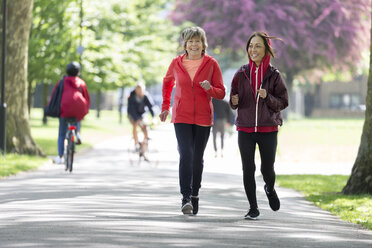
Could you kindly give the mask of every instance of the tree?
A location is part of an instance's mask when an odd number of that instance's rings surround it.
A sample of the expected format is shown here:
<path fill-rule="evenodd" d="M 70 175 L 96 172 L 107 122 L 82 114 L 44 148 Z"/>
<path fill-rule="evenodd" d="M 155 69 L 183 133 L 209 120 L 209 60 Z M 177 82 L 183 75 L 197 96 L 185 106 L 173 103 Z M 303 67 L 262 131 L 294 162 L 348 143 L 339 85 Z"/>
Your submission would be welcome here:
<path fill-rule="evenodd" d="M 176 49 L 176 42 L 178 34 L 178 29 L 172 25 L 170 21 L 162 17 L 161 12 L 166 8 L 167 0 L 137 0 L 127 1 L 124 5 L 122 0 L 110 0 L 104 6 L 100 0 L 91 0 L 89 5 L 85 6 L 85 35 L 84 42 L 86 49 L 84 53 L 83 66 L 86 72 L 84 76 L 90 87 L 96 91 L 98 96 L 103 91 L 120 87 L 125 87 L 132 86 L 140 81 L 150 85 L 161 82 L 161 77 L 163 69 L 169 62 L 171 57 Z M 97 109 L 101 104 L 97 101 Z"/>
<path fill-rule="evenodd" d="M 273 45 L 276 50 L 279 59 L 272 60 L 278 68 L 286 74 L 288 86 L 291 90 L 294 77 L 312 69 L 327 68 L 332 70 L 339 68 L 343 69 L 356 67 L 361 58 L 361 49 L 368 49 L 368 38 L 365 34 L 369 32 L 370 7 L 370 0 L 346 0 L 342 1 L 328 0 L 319 1 L 297 0 L 235 0 L 231 1 L 217 0 L 207 0 L 203 1 L 193 0 L 177 0 L 175 9 L 169 16 L 177 24 L 181 23 L 186 20 L 191 21 L 205 29 L 208 37 L 208 41 L 215 53 L 221 53 L 225 56 L 231 53 L 232 59 L 245 56 L 245 44 L 250 34 L 255 30 L 262 30 L 267 31 L 269 35 L 281 37 L 285 42 L 274 41 Z"/>
<path fill-rule="evenodd" d="M 15 0 L 11 1 L 7 1 L 7 25 L 6 34 L 7 38 L 6 51 L 6 66 L 5 101 L 7 104 L 7 121 L 6 126 L 7 150 L 25 154 L 35 154 L 39 155 L 43 153 L 36 144 L 31 136 L 28 117 L 27 102 L 27 69 L 28 45 L 31 22 L 33 0 Z"/>
<path fill-rule="evenodd" d="M 357 157 L 355 162 L 353 166 L 352 173 L 347 183 L 342 192 L 345 194 L 372 194 L 372 41 L 370 47 L 370 64 L 366 104 L 365 120 L 359 148 Z M 371 23 L 371 42 L 372 40 L 372 21 Z"/>
<path fill-rule="evenodd" d="M 66 0 L 62 1 L 52 0 L 34 0 L 33 15 L 29 43 L 28 76 L 28 102 L 29 110 L 32 106 L 32 95 L 37 84 L 43 84 L 44 88 L 44 107 L 47 103 L 48 93 L 47 89 L 50 84 L 54 84 L 61 79 L 67 64 L 71 61 L 79 59 L 76 52 L 76 48 L 79 40 L 78 36 L 79 32 L 77 16 L 79 12 L 76 2 L 78 0 Z"/>

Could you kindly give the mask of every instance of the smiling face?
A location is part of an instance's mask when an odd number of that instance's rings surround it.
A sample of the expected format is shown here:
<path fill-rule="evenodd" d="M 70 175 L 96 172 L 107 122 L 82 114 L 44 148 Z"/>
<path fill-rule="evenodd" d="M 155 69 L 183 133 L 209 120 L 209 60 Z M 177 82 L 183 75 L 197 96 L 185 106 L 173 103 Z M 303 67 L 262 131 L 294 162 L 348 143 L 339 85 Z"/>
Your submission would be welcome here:
<path fill-rule="evenodd" d="M 196 36 L 195 36 L 190 39 L 186 41 L 185 48 L 185 49 L 187 53 L 188 59 L 200 59 L 202 55 L 203 47 L 203 43 L 200 37 Z"/>
<path fill-rule="evenodd" d="M 262 38 L 258 36 L 254 36 L 251 40 L 249 45 L 248 48 L 248 54 L 249 58 L 256 64 L 257 67 L 261 62 L 263 58 L 264 58 L 266 54 L 264 42 Z"/>

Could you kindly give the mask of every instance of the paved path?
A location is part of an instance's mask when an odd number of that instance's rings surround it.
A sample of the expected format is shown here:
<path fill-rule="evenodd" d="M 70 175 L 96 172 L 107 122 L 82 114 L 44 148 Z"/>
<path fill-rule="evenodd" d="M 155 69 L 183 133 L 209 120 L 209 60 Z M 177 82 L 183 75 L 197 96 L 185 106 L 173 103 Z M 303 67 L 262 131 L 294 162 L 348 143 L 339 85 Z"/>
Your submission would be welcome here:
<path fill-rule="evenodd" d="M 151 153 L 151 163 L 139 162 L 128 152 L 129 138 L 119 137 L 98 145 L 92 150 L 82 153 L 76 157 L 75 171 L 71 174 L 65 172 L 62 166 L 49 164 L 34 172 L 26 173 L 0 181 L 0 247 L 168 247 L 332 247 L 345 248 L 372 247 L 372 233 L 358 226 L 341 221 L 336 217 L 306 202 L 300 194 L 288 189 L 277 188 L 282 203 L 280 211 L 274 212 L 269 209 L 267 200 L 264 194 L 262 179 L 258 177 L 258 202 L 261 212 L 261 218 L 255 222 L 242 219 L 248 208 L 242 184 L 239 157 L 236 153 L 236 146 L 228 143 L 224 159 L 214 158 L 212 149 L 207 148 L 205 172 L 200 197 L 200 213 L 196 216 L 182 216 L 180 210 L 180 197 L 178 184 L 177 155 L 174 135 L 171 125 L 163 125 L 160 130 L 152 132 Z"/>

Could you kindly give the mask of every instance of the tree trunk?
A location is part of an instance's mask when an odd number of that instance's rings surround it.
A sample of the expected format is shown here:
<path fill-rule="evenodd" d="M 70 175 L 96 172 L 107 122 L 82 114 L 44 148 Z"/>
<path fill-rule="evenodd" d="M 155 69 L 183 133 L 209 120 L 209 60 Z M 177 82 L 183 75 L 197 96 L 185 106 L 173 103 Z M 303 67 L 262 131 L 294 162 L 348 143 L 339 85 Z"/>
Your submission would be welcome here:
<path fill-rule="evenodd" d="M 366 104 L 365 120 L 360 144 L 357 157 L 352 170 L 352 173 L 346 185 L 342 191 L 345 194 L 372 194 L 372 39 L 371 39 L 370 56 L 370 64 L 367 93 Z M 371 29 L 371 38 L 372 38 L 372 27 Z"/>
<path fill-rule="evenodd" d="M 96 108 L 96 116 L 98 120 L 100 117 L 101 103 L 102 93 L 101 95 L 101 90 L 97 90 L 96 106 L 97 110 Z"/>
<path fill-rule="evenodd" d="M 121 125 L 122 121 L 122 110 L 124 98 L 124 87 L 123 85 L 120 89 L 120 93 L 119 104 L 118 108 L 119 114 L 119 122 Z"/>
<path fill-rule="evenodd" d="M 43 109 L 47 105 L 48 101 L 48 84 L 47 84 L 44 82 L 42 83 L 43 87 Z M 42 121 L 43 125 L 46 125 L 47 123 L 47 117 L 44 112 L 43 110 L 43 115 Z"/>
<path fill-rule="evenodd" d="M 7 25 L 6 30 L 7 34 L 6 47 L 6 66 L 5 101 L 7 105 L 7 114 L 6 133 L 7 151 L 16 152 L 22 154 L 44 155 L 41 149 L 37 146 L 32 137 L 30 132 L 28 108 L 27 97 L 27 71 L 28 49 L 29 32 L 31 27 L 33 0 L 7 0 Z M 2 6 L 2 0 L 0 1 Z"/>
<path fill-rule="evenodd" d="M 294 78 L 292 74 L 290 73 L 286 73 L 285 76 L 285 81 L 287 88 L 288 96 L 289 106 L 285 109 L 282 112 L 282 116 L 285 121 L 288 120 L 289 113 L 290 111 L 295 109 L 291 100 L 293 99 L 293 82 Z"/>

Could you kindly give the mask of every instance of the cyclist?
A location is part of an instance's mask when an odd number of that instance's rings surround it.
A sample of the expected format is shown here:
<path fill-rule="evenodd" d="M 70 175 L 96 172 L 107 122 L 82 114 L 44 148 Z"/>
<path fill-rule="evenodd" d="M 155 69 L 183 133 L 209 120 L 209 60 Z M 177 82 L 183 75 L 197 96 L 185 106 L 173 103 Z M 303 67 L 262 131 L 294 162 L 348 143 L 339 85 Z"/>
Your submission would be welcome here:
<path fill-rule="evenodd" d="M 130 94 L 128 98 L 128 104 L 127 109 L 128 117 L 133 128 L 132 132 L 133 134 L 134 144 L 137 152 L 140 147 L 138 139 L 137 127 L 140 127 L 144 135 L 144 141 L 147 141 L 149 139 L 147 130 L 147 126 L 143 120 L 143 114 L 146 112 L 145 109 L 146 106 L 153 118 L 154 117 L 153 104 L 150 100 L 149 95 L 148 97 L 145 90 L 145 86 L 143 83 L 139 83 L 135 88 Z"/>
<path fill-rule="evenodd" d="M 90 97 L 87 88 L 86 84 L 78 75 L 80 71 L 80 64 L 77 62 L 72 62 L 67 65 L 66 70 L 67 76 L 65 76 L 63 82 L 64 84 L 60 108 L 59 128 L 58 139 L 58 156 L 55 161 L 55 163 L 60 164 L 64 163 L 63 159 L 64 149 L 64 141 L 67 130 L 67 124 L 64 118 L 76 118 L 77 122 L 76 124 L 77 128 L 76 132 L 77 140 L 76 144 L 81 144 L 80 132 L 80 122 L 84 117 L 88 113 L 90 104 Z M 61 81 L 59 81 L 55 86 L 53 92 L 58 86 Z"/>

